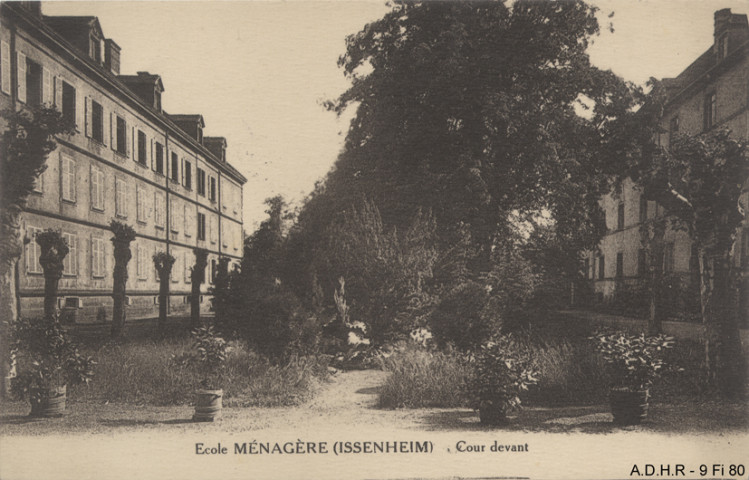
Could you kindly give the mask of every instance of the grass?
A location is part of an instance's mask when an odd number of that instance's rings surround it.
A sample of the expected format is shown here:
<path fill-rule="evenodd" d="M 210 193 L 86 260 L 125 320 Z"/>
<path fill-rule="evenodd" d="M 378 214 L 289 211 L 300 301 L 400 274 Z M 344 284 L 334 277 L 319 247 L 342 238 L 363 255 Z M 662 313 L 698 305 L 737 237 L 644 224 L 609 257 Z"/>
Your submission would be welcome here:
<path fill-rule="evenodd" d="M 471 367 L 464 358 L 454 353 L 435 352 L 412 346 L 410 346 L 395 353 L 390 357 L 383 360 L 383 368 L 391 373 L 386 382 L 381 388 L 377 405 L 382 408 L 414 408 L 437 407 L 445 408 L 466 406 L 468 402 L 465 385 L 471 374 Z"/>
<path fill-rule="evenodd" d="M 73 386 L 68 396 L 74 401 L 106 402 L 156 406 L 183 405 L 190 403 L 201 379 L 200 373 L 194 363 L 187 360 L 193 352 L 192 340 L 188 337 L 161 340 L 139 339 L 126 344 L 108 344 L 86 352 L 94 357 L 97 363 L 94 380 L 88 385 Z M 272 407 L 298 404 L 311 396 L 319 380 L 326 375 L 326 363 L 314 357 L 296 357 L 282 365 L 276 365 L 238 343 L 233 343 L 227 358 L 221 383 L 224 391 L 224 405 L 229 406 L 255 406 Z M 94 349 L 89 346 L 83 350 Z"/>
<path fill-rule="evenodd" d="M 582 406 L 606 403 L 610 383 L 605 363 L 588 339 L 590 328 L 586 325 L 570 324 L 559 319 L 549 319 L 548 323 L 517 335 L 521 348 L 530 350 L 532 361 L 539 374 L 538 383 L 522 396 L 523 405 L 540 407 Z M 378 405 L 384 408 L 464 407 L 469 404 L 469 393 L 466 389 L 472 370 L 465 356 L 453 351 L 429 351 L 410 345 L 383 361 L 383 368 L 391 373 L 380 393 Z M 675 368 L 664 373 L 651 390 L 652 402 L 701 402 L 715 397 L 708 392 L 702 392 L 699 386 L 702 347 L 698 342 L 679 340 L 666 358 Z"/>

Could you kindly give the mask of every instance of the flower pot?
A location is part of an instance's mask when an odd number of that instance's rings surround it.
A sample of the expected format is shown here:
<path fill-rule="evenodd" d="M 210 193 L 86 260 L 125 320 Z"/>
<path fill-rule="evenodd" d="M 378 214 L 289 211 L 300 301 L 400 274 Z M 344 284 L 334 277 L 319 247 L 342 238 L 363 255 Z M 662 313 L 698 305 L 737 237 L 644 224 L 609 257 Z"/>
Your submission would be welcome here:
<path fill-rule="evenodd" d="M 618 425 L 637 425 L 647 417 L 648 407 L 648 390 L 615 389 L 611 389 L 610 394 L 610 399 L 611 411 L 614 417 L 613 422 Z"/>
<path fill-rule="evenodd" d="M 489 403 L 482 403 L 479 409 L 479 418 L 481 425 L 500 426 L 507 425 L 509 422 L 506 413 L 506 409 L 501 405 L 496 405 Z"/>
<path fill-rule="evenodd" d="M 195 410 L 192 420 L 196 422 L 212 422 L 221 418 L 222 412 L 222 402 L 223 390 L 219 389 L 220 390 L 200 390 L 196 393 Z"/>
<path fill-rule="evenodd" d="M 64 413 L 66 405 L 66 385 L 59 387 L 50 387 L 46 388 L 40 387 L 32 387 L 30 390 L 30 397 L 31 409 L 30 416 L 35 417 L 61 417 Z"/>

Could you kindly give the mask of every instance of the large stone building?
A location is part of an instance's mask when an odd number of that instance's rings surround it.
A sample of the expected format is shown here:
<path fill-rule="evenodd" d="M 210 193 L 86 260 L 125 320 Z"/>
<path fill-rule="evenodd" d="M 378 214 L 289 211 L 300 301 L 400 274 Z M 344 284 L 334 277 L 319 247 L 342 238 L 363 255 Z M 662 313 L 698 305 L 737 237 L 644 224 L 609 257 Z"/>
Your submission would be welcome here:
<path fill-rule="evenodd" d="M 59 306 L 78 322 L 111 320 L 113 251 L 108 224 L 113 218 L 132 226 L 138 234 L 132 248 L 127 287 L 128 319 L 156 316 L 158 309 L 158 281 L 151 257 L 158 251 L 168 252 L 176 258 L 171 281 L 170 315 L 189 312 L 190 268 L 194 263 L 193 248 L 200 247 L 210 252 L 201 305 L 203 312 L 211 308 L 208 294 L 219 257 L 227 257 L 238 264 L 243 250 L 242 189 L 246 179 L 227 162 L 225 138 L 203 136 L 204 121 L 201 115 L 168 115 L 161 106 L 164 89 L 160 76 L 141 71 L 134 75 L 120 75 L 120 48 L 113 39 L 106 38 L 96 17 L 44 17 L 39 2 L 1 2 L 0 9 L 0 109 L 20 109 L 30 105 L 51 104 L 76 123 L 76 132 L 58 137 L 58 147 L 52 154 L 23 215 L 23 229 L 29 241 L 17 268 L 21 314 L 31 316 L 42 313 L 44 280 L 38 260 L 39 250 L 32 237 L 47 227 L 60 230 L 70 246 L 59 291 Z"/>
<path fill-rule="evenodd" d="M 667 102 L 661 124 L 661 133 L 657 141 L 666 147 L 676 134 L 698 135 L 715 128 L 729 128 L 735 138 L 749 139 L 749 25 L 746 14 L 732 14 L 729 8 L 714 12 L 714 37 L 711 46 L 677 77 L 663 80 L 667 93 Z M 596 252 L 591 252 L 584 260 L 585 277 L 593 284 L 593 289 L 599 300 L 611 301 L 622 287 L 637 287 L 648 269 L 640 237 L 640 226 L 649 219 L 665 214 L 661 206 L 644 198 L 641 189 L 628 179 L 623 185 L 620 193 L 607 196 L 600 201 L 606 215 L 607 233 Z M 668 228 L 665 234 L 663 269 L 666 280 L 675 292 L 667 306 L 679 311 L 699 306 L 698 267 L 692 243 L 686 232 Z M 749 273 L 749 220 L 745 219 L 733 255 L 735 264 L 745 278 Z M 749 184 L 740 199 L 744 209 L 749 211 Z M 746 297 L 742 307 L 746 316 Z"/>

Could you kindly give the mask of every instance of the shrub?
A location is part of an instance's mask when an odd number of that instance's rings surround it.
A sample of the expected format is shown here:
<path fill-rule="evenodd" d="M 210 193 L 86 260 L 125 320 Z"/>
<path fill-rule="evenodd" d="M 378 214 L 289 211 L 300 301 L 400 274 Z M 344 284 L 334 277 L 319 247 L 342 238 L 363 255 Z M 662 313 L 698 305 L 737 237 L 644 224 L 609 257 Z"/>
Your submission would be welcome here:
<path fill-rule="evenodd" d="M 379 391 L 378 406 L 384 408 L 416 408 L 437 407 L 446 408 L 467 406 L 468 402 L 466 386 L 472 371 L 467 358 L 455 351 L 431 351 L 415 346 L 411 346 L 381 360 L 382 367 L 391 374 Z"/>
<path fill-rule="evenodd" d="M 531 352 L 510 335 L 505 335 L 492 342 L 489 342 L 482 346 L 476 357 L 475 366 L 475 372 L 471 388 L 471 405 L 475 408 L 492 407 L 502 411 L 506 411 L 519 408 L 521 404 L 520 395 L 528 391 L 529 386 L 537 384 L 538 373 L 533 366 Z"/>
<path fill-rule="evenodd" d="M 220 388 L 221 384 L 222 371 L 227 355 L 227 342 L 221 337 L 216 335 L 212 326 L 197 327 L 192 333 L 199 367 L 203 378 L 200 381 L 201 388 L 210 389 Z"/>
<path fill-rule="evenodd" d="M 430 327 L 439 345 L 444 346 L 451 343 L 461 350 L 469 350 L 478 347 L 496 333 L 501 325 L 500 318 L 488 312 L 486 308 L 489 300 L 489 294 L 485 286 L 473 281 L 468 281 L 456 287 L 446 294 L 429 318 Z"/>
<path fill-rule="evenodd" d="M 32 319 L 20 318 L 12 327 L 14 353 L 19 365 L 20 374 L 15 378 L 13 385 L 15 391 L 20 394 L 26 392 L 31 388 L 47 388 L 55 386 L 70 385 L 81 383 L 88 383 L 93 377 L 93 367 L 95 363 L 91 357 L 80 353 L 76 344 L 71 341 L 63 328 L 53 319 Z"/>
<path fill-rule="evenodd" d="M 643 390 L 650 387 L 655 379 L 659 376 L 664 366 L 664 351 L 673 347 L 674 339 L 661 334 L 656 336 L 632 335 L 619 332 L 613 333 L 598 332 L 594 337 L 596 347 L 608 364 L 612 375 L 613 386 L 633 390 Z"/>

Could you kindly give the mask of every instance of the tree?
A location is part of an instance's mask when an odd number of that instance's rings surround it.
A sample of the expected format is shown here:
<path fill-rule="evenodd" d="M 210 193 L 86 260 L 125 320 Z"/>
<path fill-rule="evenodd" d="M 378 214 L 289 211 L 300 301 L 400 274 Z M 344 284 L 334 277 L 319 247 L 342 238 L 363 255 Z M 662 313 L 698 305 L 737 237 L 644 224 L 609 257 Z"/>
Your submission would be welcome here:
<path fill-rule="evenodd" d="M 24 108 L 18 111 L 5 111 L 1 113 L 6 123 L 0 144 L 0 372 L 4 379 L 8 374 L 9 363 L 8 336 L 7 328 L 18 318 L 15 271 L 17 262 L 23 250 L 23 244 L 21 238 L 20 216 L 26 207 L 28 198 L 40 174 L 44 172 L 48 155 L 56 148 L 55 135 L 72 132 L 72 127 L 55 108 L 41 107 L 37 108 Z M 5 381 L 0 385 L 0 397 L 5 394 Z"/>
<path fill-rule="evenodd" d="M 191 270 L 191 327 L 196 328 L 201 326 L 200 313 L 200 286 L 205 280 L 205 269 L 207 265 L 207 250 L 200 248 L 194 248 L 195 264 Z"/>
<path fill-rule="evenodd" d="M 123 332 L 126 317 L 125 313 L 126 285 L 128 277 L 127 265 L 132 257 L 132 253 L 130 249 L 130 243 L 134 240 L 136 235 L 134 229 L 129 225 L 113 220 L 110 222 L 110 229 L 114 235 L 111 240 L 114 246 L 114 251 L 115 263 L 113 273 L 113 313 L 111 333 L 112 338 L 116 339 L 121 337 Z"/>
<path fill-rule="evenodd" d="M 165 332 L 167 317 L 167 311 L 169 299 L 170 276 L 175 259 L 172 255 L 161 251 L 154 254 L 153 259 L 154 265 L 158 275 L 159 283 L 159 312 L 158 327 L 161 332 Z"/>
<path fill-rule="evenodd" d="M 43 269 L 45 281 L 44 302 L 44 316 L 46 321 L 52 323 L 57 321 L 57 309 L 58 283 L 63 274 L 64 266 L 63 262 L 69 251 L 69 247 L 59 231 L 49 229 L 38 234 L 35 239 L 41 250 L 39 262 Z"/>
<path fill-rule="evenodd" d="M 644 185 L 647 196 L 664 206 L 673 226 L 687 231 L 695 245 L 699 261 L 701 313 L 705 332 L 705 381 L 726 395 L 740 395 L 745 387 L 745 373 L 740 343 L 737 293 L 732 271 L 731 252 L 734 247 L 737 232 L 744 215 L 739 200 L 749 178 L 749 146 L 746 142 L 732 139 L 728 130 L 718 130 L 695 136 L 679 136 L 669 149 L 651 147 L 651 154 L 642 156 L 633 171 L 640 183 Z M 656 102 L 660 93 L 656 91 L 654 96 Z"/>
<path fill-rule="evenodd" d="M 441 252 L 453 247 L 461 223 L 467 225 L 476 255 L 469 264 L 474 271 L 483 269 L 509 215 L 517 211 L 521 215 L 549 211 L 558 225 L 558 233 L 572 232 L 594 247 L 601 232 L 598 198 L 608 187 L 604 174 L 617 166 L 602 153 L 607 146 L 604 133 L 635 104 L 632 88 L 612 74 L 591 67 L 586 51 L 590 38 L 598 32 L 595 9 L 579 1 L 550 2 L 518 1 L 509 6 L 502 2 L 438 2 L 396 1 L 388 14 L 347 39 L 347 49 L 338 62 L 353 85 L 337 99 L 326 105 L 339 114 L 352 105 L 358 106 L 343 151 L 325 184 L 310 200 L 299 220 L 304 224 L 309 218 L 325 222 L 331 212 L 342 211 L 362 194 L 373 201 L 381 213 L 384 224 L 402 230 L 417 209 L 434 212 Z M 592 104 L 584 118 L 577 112 Z"/>

